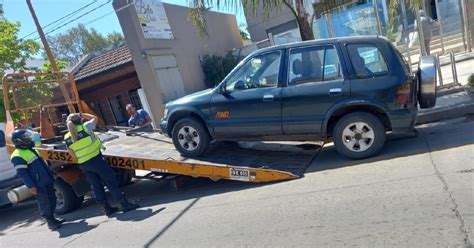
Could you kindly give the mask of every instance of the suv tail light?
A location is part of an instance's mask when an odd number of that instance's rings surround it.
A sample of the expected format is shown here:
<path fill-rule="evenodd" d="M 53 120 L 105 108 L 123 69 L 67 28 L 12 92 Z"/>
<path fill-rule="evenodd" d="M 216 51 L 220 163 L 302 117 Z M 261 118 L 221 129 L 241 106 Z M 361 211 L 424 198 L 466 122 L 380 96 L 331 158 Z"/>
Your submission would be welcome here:
<path fill-rule="evenodd" d="M 410 81 L 399 86 L 396 97 L 396 101 L 397 105 L 403 108 L 406 108 L 412 101 L 412 84 Z"/>

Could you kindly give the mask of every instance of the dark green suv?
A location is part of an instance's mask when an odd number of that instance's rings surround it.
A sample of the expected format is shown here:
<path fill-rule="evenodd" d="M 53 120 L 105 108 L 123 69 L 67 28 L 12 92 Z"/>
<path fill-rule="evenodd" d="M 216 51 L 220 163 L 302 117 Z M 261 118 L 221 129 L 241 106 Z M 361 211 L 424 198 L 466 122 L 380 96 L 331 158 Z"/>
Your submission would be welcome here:
<path fill-rule="evenodd" d="M 237 141 L 251 140 L 256 141 L 288 141 L 333 140 L 336 148 L 339 153 L 350 158 L 365 158 L 377 154 L 384 145 L 386 132 L 413 132 L 416 121 L 418 105 L 422 108 L 434 107 L 436 99 L 436 64 L 433 57 L 422 57 L 420 64 L 420 68 L 416 74 L 411 73 L 403 58 L 387 39 L 376 37 L 349 37 L 343 38 L 296 43 L 259 50 L 248 56 L 215 88 L 189 95 L 168 103 L 161 124 L 162 132 L 172 137 L 175 147 L 183 156 L 194 157 L 202 155 L 208 148 L 212 140 Z"/>

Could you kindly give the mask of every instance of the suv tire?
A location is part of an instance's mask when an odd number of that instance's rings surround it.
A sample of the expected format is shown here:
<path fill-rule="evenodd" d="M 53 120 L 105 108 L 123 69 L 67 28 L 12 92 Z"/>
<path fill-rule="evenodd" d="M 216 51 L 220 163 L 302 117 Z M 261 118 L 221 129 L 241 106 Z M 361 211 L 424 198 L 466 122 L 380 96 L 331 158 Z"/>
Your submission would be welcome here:
<path fill-rule="evenodd" d="M 208 132 L 206 127 L 199 121 L 193 118 L 187 118 L 179 120 L 174 126 L 172 130 L 172 139 L 175 147 L 182 156 L 187 157 L 196 157 L 200 156 L 206 152 L 210 145 L 210 136 Z"/>
<path fill-rule="evenodd" d="M 339 154 L 352 159 L 361 159 L 373 156 L 380 152 L 385 142 L 385 130 L 381 121 L 375 116 L 366 112 L 355 112 L 343 116 L 337 123 L 333 131 L 333 138 L 335 146 Z"/>

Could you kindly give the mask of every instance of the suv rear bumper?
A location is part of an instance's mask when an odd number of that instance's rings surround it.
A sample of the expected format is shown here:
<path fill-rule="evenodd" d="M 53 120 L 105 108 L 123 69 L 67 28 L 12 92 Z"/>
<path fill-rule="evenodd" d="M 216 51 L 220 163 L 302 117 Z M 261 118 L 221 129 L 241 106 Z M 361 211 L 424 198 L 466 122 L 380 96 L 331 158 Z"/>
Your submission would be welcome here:
<path fill-rule="evenodd" d="M 389 114 L 390 121 L 392 129 L 392 132 L 397 133 L 404 133 L 413 131 L 415 125 L 417 121 L 417 117 L 418 111 L 417 107 L 412 107 L 414 108 L 407 109 L 403 109 L 392 111 Z"/>

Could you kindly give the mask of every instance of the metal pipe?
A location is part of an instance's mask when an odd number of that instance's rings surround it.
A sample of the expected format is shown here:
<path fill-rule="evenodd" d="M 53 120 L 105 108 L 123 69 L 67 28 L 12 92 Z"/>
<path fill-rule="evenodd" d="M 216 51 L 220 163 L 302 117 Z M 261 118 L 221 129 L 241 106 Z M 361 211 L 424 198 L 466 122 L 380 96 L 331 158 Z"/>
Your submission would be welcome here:
<path fill-rule="evenodd" d="M 334 36 L 334 34 L 332 24 L 330 18 L 330 14 L 326 14 L 325 16 L 326 22 L 328 33 L 329 38 L 333 38 Z"/>
<path fill-rule="evenodd" d="M 24 185 L 19 187 L 10 190 L 9 192 L 8 190 L 7 196 L 9 200 L 12 204 L 15 204 L 26 200 L 32 197 L 34 197 L 33 196 L 27 187 L 27 186 Z"/>
<path fill-rule="evenodd" d="M 400 1 L 400 4 L 402 13 L 403 21 L 404 29 L 407 29 L 408 27 L 408 20 L 406 10 L 405 1 Z"/>
<path fill-rule="evenodd" d="M 468 52 L 472 52 L 471 46 L 471 42 L 469 29 L 468 22 L 468 15 L 467 8 L 465 0 L 460 0 L 461 2 L 461 6 L 463 21 L 463 27 L 466 43 L 466 47 Z"/>
<path fill-rule="evenodd" d="M 451 51 L 450 54 L 451 65 L 452 73 L 454 84 L 458 85 L 459 84 L 457 76 L 457 73 L 456 64 L 454 51 Z"/>
<path fill-rule="evenodd" d="M 442 54 L 446 53 L 445 52 L 444 43 L 444 34 L 443 23 L 440 10 L 439 4 L 439 0 L 435 0 L 435 4 L 437 17 L 439 25 L 440 35 L 441 44 L 442 50 Z"/>
<path fill-rule="evenodd" d="M 438 86 L 443 87 L 444 83 L 443 82 L 442 73 L 440 64 L 439 55 L 436 55 L 436 64 L 438 72 L 439 82 L 440 85 Z"/>
<path fill-rule="evenodd" d="M 462 13 L 459 13 L 460 15 L 461 28 L 463 44 L 465 51 L 467 51 L 467 47 L 466 45 L 467 41 L 466 40 L 466 36 L 464 26 L 463 22 L 464 23 L 463 15 L 462 11 L 463 13 L 462 7 L 459 8 L 461 8 L 460 12 Z M 458 0 L 458 5 L 461 6 L 462 6 L 462 2 L 463 2 L 462 0 Z"/>
<path fill-rule="evenodd" d="M 381 22 L 380 16 L 378 10 L 378 0 L 373 0 L 374 10 L 375 16 L 376 18 L 376 22 L 378 31 L 378 35 L 383 36 L 383 32 Z"/>
<path fill-rule="evenodd" d="M 412 65 L 410 50 L 408 43 L 409 42 L 407 37 L 406 39 L 405 37 L 405 46 L 408 60 L 410 73 L 412 73 L 413 72 Z"/>

